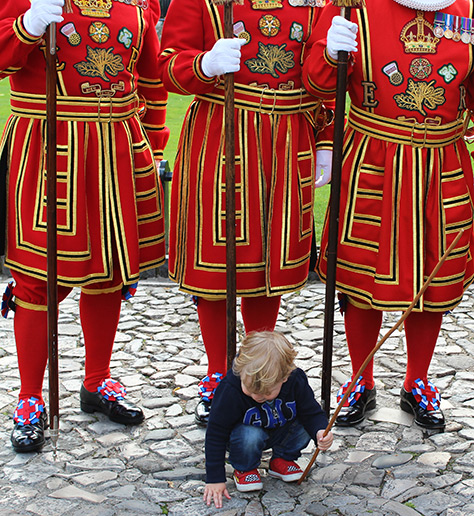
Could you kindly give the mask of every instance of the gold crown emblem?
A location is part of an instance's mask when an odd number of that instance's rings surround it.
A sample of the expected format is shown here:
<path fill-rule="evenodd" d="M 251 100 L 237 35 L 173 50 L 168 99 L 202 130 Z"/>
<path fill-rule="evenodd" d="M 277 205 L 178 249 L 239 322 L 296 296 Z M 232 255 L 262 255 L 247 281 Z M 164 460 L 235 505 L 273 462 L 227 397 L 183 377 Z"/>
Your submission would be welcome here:
<path fill-rule="evenodd" d="M 282 0 L 251 0 L 252 7 L 253 9 L 264 10 L 274 9 L 283 7 L 282 2 Z"/>
<path fill-rule="evenodd" d="M 81 10 L 81 15 L 102 18 L 111 17 L 109 12 L 112 6 L 112 0 L 73 0 L 75 5 Z"/>
<path fill-rule="evenodd" d="M 422 11 L 417 11 L 417 17 L 405 25 L 400 34 L 400 40 L 405 43 L 405 53 L 436 53 L 436 47 L 440 39 L 434 36 L 434 28 L 432 24 L 425 20 Z"/>

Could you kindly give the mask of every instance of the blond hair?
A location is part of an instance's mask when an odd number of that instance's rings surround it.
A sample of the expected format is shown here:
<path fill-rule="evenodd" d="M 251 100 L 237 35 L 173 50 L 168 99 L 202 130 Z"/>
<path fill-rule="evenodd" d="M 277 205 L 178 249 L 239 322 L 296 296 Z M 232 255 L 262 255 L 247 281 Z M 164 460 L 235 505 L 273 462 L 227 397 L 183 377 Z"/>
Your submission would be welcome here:
<path fill-rule="evenodd" d="M 275 385 L 287 379 L 291 372 L 295 369 L 294 360 L 297 354 L 290 342 L 280 332 L 263 331 L 249 333 L 242 341 L 238 354 L 234 361 L 233 372 L 240 377 L 246 388 L 254 394 L 267 394 L 271 392 Z"/>

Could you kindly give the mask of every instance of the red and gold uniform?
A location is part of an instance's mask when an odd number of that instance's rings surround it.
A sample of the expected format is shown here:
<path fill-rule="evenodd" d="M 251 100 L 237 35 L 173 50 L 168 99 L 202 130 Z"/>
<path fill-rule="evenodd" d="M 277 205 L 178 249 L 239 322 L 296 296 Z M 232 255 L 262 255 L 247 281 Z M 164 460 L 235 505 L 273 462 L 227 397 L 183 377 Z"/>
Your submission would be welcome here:
<path fill-rule="evenodd" d="M 315 176 L 315 149 L 314 124 L 320 108 L 320 100 L 306 93 L 301 82 L 301 65 L 306 42 L 321 9 L 303 0 L 245 0 L 242 5 L 233 5 L 234 36 L 246 39 L 242 52 L 240 71 L 234 74 L 235 83 L 237 292 L 239 296 L 277 296 L 302 287 L 307 278 L 313 219 L 313 192 Z M 224 86 L 222 79 L 205 77 L 200 64 L 203 56 L 223 35 L 223 7 L 214 5 L 210 0 L 174 0 L 170 6 L 163 29 L 160 68 L 163 83 L 168 91 L 186 95 L 195 95 L 184 121 L 173 177 L 171 200 L 169 268 L 171 278 L 180 284 L 182 290 L 204 297 L 222 299 L 226 293 L 225 214 Z"/>
<path fill-rule="evenodd" d="M 337 260 L 336 285 L 348 301 L 345 308 L 345 327 L 354 378 L 377 343 L 384 311 L 406 310 L 459 231 L 465 232 L 404 323 L 407 353 L 407 368 L 399 399 L 402 410 L 415 414 L 415 423 L 424 428 L 443 430 L 445 425 L 436 387 L 428 381 L 428 371 L 441 326 L 443 313 L 455 307 L 474 278 L 473 247 L 473 175 L 470 157 L 463 138 L 468 119 L 466 115 L 466 89 L 470 89 L 474 63 L 471 36 L 473 0 L 366 0 L 364 8 L 352 10 L 352 21 L 357 24 L 357 52 L 352 52 L 349 66 L 348 89 L 351 102 L 344 138 Z M 335 93 L 337 64 L 330 56 L 326 48 L 342 44 L 338 37 L 339 9 L 328 4 L 319 20 L 316 35 L 308 44 L 309 57 L 304 66 L 305 83 L 309 92 L 330 98 Z M 344 407 L 336 421 L 340 425 L 351 426 L 363 420 L 366 411 L 375 407 L 375 386 L 372 359 L 363 371 L 348 406 Z M 326 277 L 327 266 L 328 224 L 322 238 L 318 269 L 322 278 Z"/>
<path fill-rule="evenodd" d="M 358 49 L 350 61 L 348 90 L 351 100 L 344 143 L 337 267 L 337 289 L 361 299 L 374 308 L 385 310 L 399 310 L 407 308 L 459 230 L 465 230 L 460 241 L 433 281 L 415 310 L 444 311 L 454 308 L 460 301 L 464 291 L 473 280 L 474 266 L 472 258 L 473 177 L 469 153 L 464 142 L 465 81 L 473 71 L 473 46 L 455 38 L 437 37 L 435 15 L 446 24 L 451 20 L 453 32 L 456 22 L 461 36 L 462 21 L 473 17 L 473 3 L 468 0 L 459 0 L 442 11 L 448 18 L 430 12 L 407 8 L 391 0 L 366 0 L 366 8 L 353 10 L 352 21 L 359 24 Z M 325 35 L 338 9 L 328 5 L 318 23 L 318 35 L 309 43 L 311 56 L 305 64 L 306 86 L 313 94 L 334 97 L 337 64 L 327 55 Z M 322 278 L 326 276 L 327 227 L 322 242 L 319 269 Z"/>
<path fill-rule="evenodd" d="M 73 14 L 64 13 L 64 22 L 57 25 L 57 54 L 58 82 L 57 86 L 58 262 L 58 283 L 65 286 L 84 285 L 113 278 L 112 251 L 116 247 L 123 283 L 130 284 L 138 280 L 139 272 L 160 265 L 165 259 L 162 191 L 155 163 L 161 157 L 169 133 L 164 125 L 167 94 L 157 76 L 157 59 L 159 44 L 155 27 L 160 12 L 157 0 L 148 1 L 147 8 L 136 6 L 137 2 L 72 0 Z M 46 118 L 44 40 L 28 35 L 22 23 L 22 15 L 31 3 L 26 0 L 6 0 L 0 8 L 0 77 L 10 77 L 12 115 L 7 122 L 2 141 L 2 151 L 7 153 L 9 166 L 6 267 L 42 279 L 46 279 L 46 221 L 45 132 Z M 141 122 L 137 113 L 143 105 L 145 113 Z"/>
<path fill-rule="evenodd" d="M 159 43 L 155 27 L 160 13 L 158 0 L 72 0 L 72 13 L 63 12 L 63 22 L 56 23 L 57 65 L 57 238 L 58 302 L 62 301 L 75 286 L 81 286 L 79 306 L 85 349 L 85 376 L 80 395 L 81 409 L 86 412 L 103 412 L 113 421 L 128 424 L 142 423 L 144 416 L 139 408 L 123 400 L 126 389 L 110 377 L 110 361 L 120 313 L 123 285 L 135 284 L 141 271 L 160 265 L 165 258 L 163 195 L 155 161 L 161 158 L 169 134 L 164 124 L 167 94 L 157 74 Z M 14 325 L 21 385 L 11 438 L 13 448 L 19 452 L 38 451 L 44 444 L 45 414 L 42 387 L 48 356 L 46 189 L 46 111 L 45 40 L 30 34 L 26 28 L 31 17 L 44 23 L 36 33 L 44 30 L 49 23 L 60 19 L 61 5 L 32 0 L 5 0 L 0 8 L 0 77 L 10 77 L 12 114 L 7 122 L 1 143 L 2 161 L 8 164 L 6 265 L 10 268 L 16 284 L 13 290 L 16 305 Z M 59 8 L 59 14 L 45 22 L 37 13 L 47 16 L 54 12 L 48 9 Z"/>
<path fill-rule="evenodd" d="M 236 285 L 237 296 L 242 296 L 241 311 L 246 332 L 275 328 L 281 295 L 302 288 L 308 275 L 313 223 L 313 198 L 316 158 L 315 127 L 321 112 L 321 100 L 308 94 L 302 85 L 301 72 L 306 42 L 321 11 L 316 0 L 245 0 L 233 6 L 233 34 L 246 42 L 241 48 L 240 70 L 234 73 L 235 107 Z M 184 120 L 173 177 L 170 208 L 169 266 L 170 278 L 179 283 L 181 289 L 197 296 L 200 327 L 208 358 L 208 375 L 200 384 L 201 401 L 196 407 L 196 421 L 205 425 L 209 414 L 209 406 L 217 383 L 226 370 L 226 227 L 224 88 L 222 77 L 204 75 L 202 64 L 206 56 L 223 37 L 223 6 L 217 6 L 210 0 L 174 0 L 171 4 L 163 27 L 160 72 L 165 87 L 172 92 L 195 95 Z M 318 144 L 330 146 L 320 132 Z"/>

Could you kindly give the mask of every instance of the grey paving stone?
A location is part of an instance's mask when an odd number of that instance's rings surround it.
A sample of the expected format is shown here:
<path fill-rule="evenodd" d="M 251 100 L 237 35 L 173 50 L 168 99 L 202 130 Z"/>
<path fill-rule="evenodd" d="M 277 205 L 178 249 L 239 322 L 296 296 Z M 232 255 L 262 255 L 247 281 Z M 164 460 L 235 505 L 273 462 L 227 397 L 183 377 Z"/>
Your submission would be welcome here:
<path fill-rule="evenodd" d="M 205 506 L 202 500 L 204 485 L 204 430 L 194 423 L 198 381 L 207 373 L 207 363 L 194 305 L 170 280 L 150 278 L 141 281 L 136 298 L 124 303 L 112 361 L 112 373 L 126 385 L 130 398 L 143 407 L 146 419 L 142 426 L 129 427 L 110 422 L 103 414 L 85 414 L 80 411 L 78 394 L 83 378 L 84 351 L 79 319 L 77 289 L 60 305 L 60 394 L 61 426 L 56 456 L 49 440 L 42 453 L 18 455 L 10 447 L 11 416 L 19 390 L 12 317 L 0 321 L 0 427 L 4 437 L 0 450 L 0 516 L 132 516 L 167 513 L 171 516 L 337 516 L 435 516 L 473 516 L 474 482 L 471 475 L 474 468 L 474 289 L 470 288 L 457 309 L 443 317 L 441 336 L 429 371 L 435 384 L 441 389 L 447 425 L 445 433 L 430 435 L 414 425 L 413 417 L 399 410 L 399 393 L 406 361 L 403 329 L 395 332 L 379 351 L 376 358 L 377 410 L 370 412 L 366 421 L 354 428 L 334 427 L 335 443 L 330 451 L 320 455 L 303 485 L 287 484 L 267 476 L 269 454 L 265 455 L 261 468 L 264 486 L 260 493 L 238 493 L 231 480 L 232 466 L 226 468 L 231 501 L 225 500 L 223 510 Z M 298 353 L 297 364 L 307 372 L 319 400 L 325 289 L 321 283 L 311 282 L 299 292 L 283 296 L 277 326 L 293 342 Z M 351 373 L 341 314 L 335 312 L 331 406 L 334 411 L 336 391 Z M 396 322 L 401 314 L 385 314 L 381 336 Z M 299 463 L 304 467 L 315 449 L 313 445 L 305 451 Z M 242 319 L 238 314 L 238 332 L 242 335 Z M 8 279 L 0 277 L 0 292 Z M 48 399 L 47 374 L 44 395 Z M 411 457 L 404 465 L 401 457 Z"/>

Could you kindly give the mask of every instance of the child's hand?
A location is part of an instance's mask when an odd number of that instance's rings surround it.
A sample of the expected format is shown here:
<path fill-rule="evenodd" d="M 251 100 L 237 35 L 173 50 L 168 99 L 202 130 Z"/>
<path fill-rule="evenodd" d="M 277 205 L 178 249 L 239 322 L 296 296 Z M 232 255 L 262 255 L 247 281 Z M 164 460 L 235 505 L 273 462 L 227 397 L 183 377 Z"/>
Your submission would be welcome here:
<path fill-rule="evenodd" d="M 203 497 L 204 502 L 209 506 L 214 499 L 215 508 L 222 508 L 222 495 L 223 495 L 230 500 L 231 498 L 226 488 L 226 483 L 213 483 L 211 484 L 206 484 Z"/>
<path fill-rule="evenodd" d="M 327 435 L 323 437 L 324 431 L 322 429 L 317 432 L 317 444 L 318 448 L 322 451 L 324 451 L 328 450 L 331 446 L 333 442 L 333 435 L 331 431 L 329 431 Z"/>

